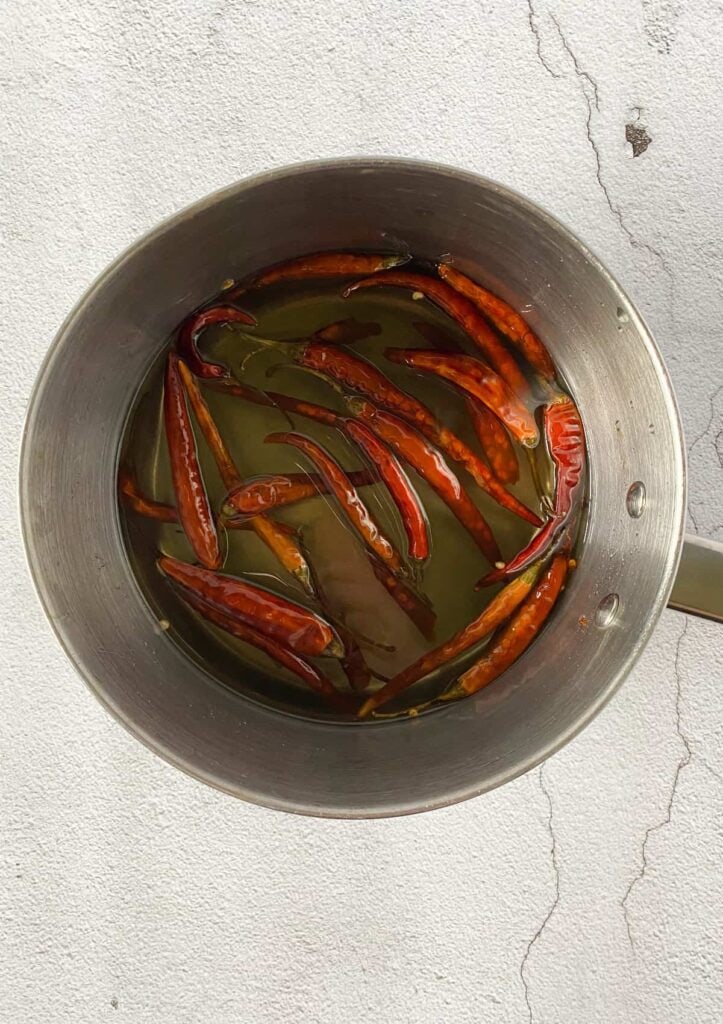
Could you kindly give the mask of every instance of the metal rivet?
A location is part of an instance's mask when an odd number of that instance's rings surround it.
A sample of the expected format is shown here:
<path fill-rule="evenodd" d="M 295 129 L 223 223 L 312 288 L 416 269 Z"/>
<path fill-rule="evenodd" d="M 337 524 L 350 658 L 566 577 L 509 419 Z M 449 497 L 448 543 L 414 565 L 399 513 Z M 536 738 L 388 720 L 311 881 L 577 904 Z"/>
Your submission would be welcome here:
<path fill-rule="evenodd" d="M 610 626 L 614 620 L 618 611 L 620 602 L 619 596 L 614 593 L 609 594 L 600 601 L 595 614 L 595 619 L 596 625 L 600 628 L 606 628 Z"/>
<path fill-rule="evenodd" d="M 630 485 L 626 498 L 626 505 L 628 513 L 632 518 L 639 518 L 642 514 L 644 510 L 646 501 L 646 489 L 643 481 L 636 481 Z"/>

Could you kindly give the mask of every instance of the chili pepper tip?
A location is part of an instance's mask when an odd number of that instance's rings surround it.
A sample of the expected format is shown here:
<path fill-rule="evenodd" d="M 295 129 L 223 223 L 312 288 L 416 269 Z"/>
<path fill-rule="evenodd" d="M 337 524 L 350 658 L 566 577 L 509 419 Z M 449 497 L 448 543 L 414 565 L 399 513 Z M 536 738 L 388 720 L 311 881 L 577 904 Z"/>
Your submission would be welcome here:
<path fill-rule="evenodd" d="M 375 708 L 375 704 L 372 698 L 368 698 L 365 702 L 361 707 L 357 713 L 357 718 L 363 718 L 367 717 Z"/>
<path fill-rule="evenodd" d="M 476 592 L 485 587 L 500 582 L 505 576 L 503 563 L 501 567 L 495 562 L 495 569 L 489 572 L 484 576 L 478 580 L 473 589 Z"/>
<path fill-rule="evenodd" d="M 337 635 L 330 642 L 324 652 L 324 654 L 337 659 L 341 659 L 345 656 L 346 652 L 345 648 L 341 640 Z"/>
<path fill-rule="evenodd" d="M 315 596 L 315 590 L 308 565 L 298 566 L 293 572 L 293 575 L 299 582 L 305 591 L 311 596 Z"/>

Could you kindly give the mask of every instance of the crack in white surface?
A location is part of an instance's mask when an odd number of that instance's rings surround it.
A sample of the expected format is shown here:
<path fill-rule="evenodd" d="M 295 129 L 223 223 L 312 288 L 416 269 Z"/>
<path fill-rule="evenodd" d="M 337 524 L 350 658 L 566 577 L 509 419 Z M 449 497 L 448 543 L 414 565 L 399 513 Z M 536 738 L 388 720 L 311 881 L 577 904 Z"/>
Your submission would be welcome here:
<path fill-rule="evenodd" d="M 554 898 L 543 920 L 527 945 L 519 970 L 529 1017 L 529 1024 L 533 1024 L 534 1017 L 530 997 L 529 986 L 526 976 L 526 968 L 533 949 L 540 939 L 555 911 L 560 901 L 560 879 L 559 864 L 557 854 L 557 844 L 553 820 L 553 806 L 551 796 L 544 779 L 544 764 L 539 769 L 538 777 L 539 785 L 548 803 L 548 815 L 547 824 L 550 840 L 550 853 L 553 870 L 555 886 Z"/>
<path fill-rule="evenodd" d="M 670 309 L 671 323 L 675 324 L 675 305 L 674 296 L 675 280 L 673 272 L 662 252 L 648 242 L 638 238 L 627 222 L 619 205 L 614 202 L 610 191 L 604 179 L 601 152 L 592 130 L 593 114 L 600 112 L 600 95 L 596 80 L 581 65 L 555 15 L 550 12 L 550 17 L 556 29 L 563 47 L 571 60 L 575 74 L 581 83 L 581 91 L 587 107 L 586 134 L 595 159 L 596 179 L 604 197 L 607 206 L 632 247 L 647 252 L 655 259 L 668 280 L 668 300 Z"/>
<path fill-rule="evenodd" d="M 539 26 L 539 16 L 533 4 L 532 0 L 527 0 L 528 12 L 528 22 L 535 41 L 537 55 L 539 61 L 543 67 L 552 78 L 559 80 L 563 77 L 551 67 L 547 62 L 542 52 L 541 37 Z"/>
<path fill-rule="evenodd" d="M 631 881 L 621 901 L 621 907 L 631 948 L 635 949 L 635 944 L 631 918 L 628 905 L 636 886 L 644 880 L 649 865 L 648 844 L 651 836 L 661 831 L 671 823 L 673 806 L 676 796 L 679 781 L 682 771 L 691 763 L 693 752 L 690 740 L 683 728 L 681 715 L 682 693 L 680 670 L 680 660 L 682 644 L 687 634 L 689 620 L 685 616 L 682 630 L 677 642 L 674 660 L 674 672 L 676 683 L 676 691 L 675 710 L 677 735 L 683 746 L 683 752 L 677 763 L 664 816 L 660 821 L 648 827 L 644 834 L 641 849 L 641 860 L 640 869 Z"/>
<path fill-rule="evenodd" d="M 564 49 L 572 61 L 576 76 L 586 82 L 591 88 L 595 109 L 599 111 L 600 107 L 598 85 L 590 74 L 582 68 L 564 33 L 555 15 L 550 12 L 550 17 L 554 24 Z M 583 85 L 583 93 L 589 108 L 589 115 L 587 129 L 588 138 L 597 158 L 599 171 L 600 160 L 596 145 L 591 136 L 591 129 L 592 106 L 589 96 Z M 600 185 L 604 192 L 611 208 L 615 213 L 605 187 L 601 181 Z"/>
<path fill-rule="evenodd" d="M 719 397 L 723 391 L 723 383 L 709 397 L 710 415 L 708 421 L 704 427 L 689 444 L 687 450 L 689 460 L 694 449 L 707 435 L 712 428 L 716 415 L 716 404 Z M 723 430 L 716 435 L 713 441 L 713 447 L 719 462 L 723 468 Z M 687 512 L 694 528 L 695 533 L 698 534 L 698 525 L 690 498 L 689 496 Z M 721 441 L 721 447 L 719 451 L 719 441 Z"/>

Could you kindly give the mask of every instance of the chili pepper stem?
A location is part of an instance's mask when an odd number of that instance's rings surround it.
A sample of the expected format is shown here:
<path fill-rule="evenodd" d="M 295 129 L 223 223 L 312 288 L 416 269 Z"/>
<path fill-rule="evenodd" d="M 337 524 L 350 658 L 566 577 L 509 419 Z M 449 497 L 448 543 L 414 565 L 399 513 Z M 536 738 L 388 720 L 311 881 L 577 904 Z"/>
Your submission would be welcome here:
<path fill-rule="evenodd" d="M 409 708 L 394 712 L 370 711 L 370 717 L 381 720 L 386 719 L 395 719 L 403 716 L 410 717 L 417 717 L 420 713 L 438 702 L 442 698 L 438 697 L 434 697 L 427 701 L 420 703 Z"/>
<path fill-rule="evenodd" d="M 228 502 L 224 502 L 221 508 L 220 513 L 221 520 L 225 520 L 241 518 L 237 510 Z"/>
<path fill-rule="evenodd" d="M 315 376 L 329 386 L 337 393 L 341 395 L 345 394 L 344 390 L 339 384 L 326 374 L 318 370 L 306 366 L 293 363 L 281 363 L 268 367 L 265 373 L 266 378 L 271 378 L 280 372 L 289 370 L 294 371 L 301 372 Z"/>
<path fill-rule="evenodd" d="M 407 568 L 410 581 L 417 587 L 421 587 L 423 580 L 424 563 L 416 559 L 410 559 Z"/>

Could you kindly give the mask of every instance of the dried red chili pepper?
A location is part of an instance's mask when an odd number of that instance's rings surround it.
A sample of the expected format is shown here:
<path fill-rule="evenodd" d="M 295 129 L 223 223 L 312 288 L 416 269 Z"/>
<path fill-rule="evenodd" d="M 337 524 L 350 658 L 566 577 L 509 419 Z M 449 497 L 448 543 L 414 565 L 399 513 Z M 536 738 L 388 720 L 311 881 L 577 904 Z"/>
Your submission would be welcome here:
<path fill-rule="evenodd" d="M 329 492 L 319 474 L 290 473 L 261 476 L 245 481 L 240 487 L 229 493 L 224 506 L 225 526 L 231 524 L 236 513 L 246 516 L 259 514 Z M 367 470 L 349 471 L 349 479 L 355 487 L 367 486 L 376 482 L 373 474 Z"/>
<path fill-rule="evenodd" d="M 230 491 L 241 483 L 240 474 L 211 414 L 208 406 L 202 395 L 194 377 L 185 363 L 179 360 L 178 365 L 179 372 L 194 415 L 213 457 L 225 487 Z"/>
<path fill-rule="evenodd" d="M 164 423 L 179 520 L 198 560 L 208 568 L 218 568 L 221 563 L 221 554 L 213 515 L 202 477 L 198 460 L 196 446 L 179 370 L 180 361 L 175 353 L 169 353 L 166 365 L 164 388 Z"/>
<path fill-rule="evenodd" d="M 292 432 L 276 432 L 265 437 L 265 443 L 276 443 L 292 445 L 304 453 L 317 469 L 329 490 L 336 498 L 350 522 L 372 552 L 395 573 L 403 572 L 404 566 L 400 556 L 391 543 L 384 535 L 355 488 L 351 483 L 347 474 L 330 454 L 320 445 L 308 438 Z"/>
<path fill-rule="evenodd" d="M 175 507 L 157 502 L 142 495 L 135 479 L 128 471 L 122 469 L 119 473 L 119 489 L 125 503 L 135 514 L 161 522 L 178 523 L 178 513 Z M 227 520 L 224 524 L 227 529 L 247 529 L 249 521 L 247 517 L 239 517 L 234 520 Z"/>
<path fill-rule="evenodd" d="M 499 549 L 487 523 L 439 452 L 418 432 L 403 420 L 363 399 L 349 397 L 347 404 L 352 414 L 360 419 L 371 429 L 423 478 L 447 505 L 459 521 L 472 536 L 489 561 L 493 563 L 500 560 Z"/>
<path fill-rule="evenodd" d="M 354 420 L 345 420 L 344 431 L 362 450 L 376 468 L 381 479 L 386 485 L 399 512 L 407 538 L 410 558 L 420 561 L 426 560 L 430 554 L 428 522 L 420 501 L 407 475 L 394 454 L 364 423 Z"/>
<path fill-rule="evenodd" d="M 354 390 L 370 398 L 377 404 L 401 416 L 419 429 L 425 436 L 468 471 L 478 485 L 502 506 L 534 525 L 541 526 L 539 517 L 505 489 L 482 459 L 451 431 L 447 428 L 418 400 L 402 391 L 371 363 L 348 351 L 310 342 L 298 347 L 295 358 L 300 365 L 327 375 Z"/>
<path fill-rule="evenodd" d="M 416 682 L 468 650 L 488 635 L 510 616 L 531 591 L 539 575 L 540 567 L 536 564 L 498 593 L 477 618 L 436 649 L 426 653 L 392 679 L 368 699 L 358 712 L 358 716 L 363 718 Z"/>
<path fill-rule="evenodd" d="M 179 330 L 176 347 L 180 355 L 195 375 L 204 378 L 221 378 L 230 376 L 228 368 L 220 364 L 206 361 L 201 357 L 197 347 L 198 336 L 206 327 L 216 324 L 238 323 L 255 326 L 257 320 L 250 314 L 233 306 L 223 305 L 210 307 L 193 314 L 184 321 Z"/>
<path fill-rule="evenodd" d="M 310 688 L 324 697 L 326 701 L 338 711 L 343 713 L 350 712 L 352 705 L 350 700 L 338 692 L 331 681 L 313 665 L 270 636 L 233 618 L 216 608 L 193 591 L 183 587 L 178 587 L 179 592 L 185 601 L 204 618 L 223 630 L 264 652 L 273 660 L 303 680 Z"/>
<path fill-rule="evenodd" d="M 323 406 L 276 392 L 269 391 L 265 393 L 273 405 L 286 412 L 294 413 L 315 420 L 329 427 L 340 427 L 342 418 L 339 414 Z"/>
<path fill-rule="evenodd" d="M 422 294 L 446 313 L 462 327 L 494 368 L 514 392 L 520 395 L 526 395 L 530 387 L 514 358 L 494 333 L 475 305 L 443 281 L 413 273 L 392 271 L 388 273 L 363 279 L 347 287 L 342 293 L 345 298 L 361 289 L 380 286 L 391 286 L 411 289 Z"/>
<path fill-rule="evenodd" d="M 179 361 L 179 369 L 195 416 L 216 463 L 226 489 L 232 491 L 241 485 L 241 477 L 197 384 L 187 367 Z M 295 577 L 308 593 L 314 594 L 310 569 L 299 544 L 293 532 L 265 516 L 258 515 L 248 519 L 248 525 L 275 555 L 286 570 Z"/>
<path fill-rule="evenodd" d="M 121 468 L 118 474 L 118 483 L 119 491 L 128 507 L 138 514 L 161 522 L 178 523 L 178 514 L 176 508 L 172 506 L 156 502 L 143 496 L 139 489 L 137 481 L 129 469 Z"/>
<path fill-rule="evenodd" d="M 480 402 L 472 397 L 466 396 L 466 405 L 472 426 L 493 472 L 503 484 L 515 484 L 519 478 L 519 464 L 516 453 L 505 428 L 496 415 Z"/>
<path fill-rule="evenodd" d="M 515 484 L 519 478 L 519 464 L 515 450 L 505 429 L 497 417 L 482 403 L 472 396 L 467 395 L 465 402 L 472 425 L 486 459 L 496 477 L 504 484 Z M 423 321 L 415 321 L 412 326 L 438 351 L 464 354 L 464 350 L 448 332 L 434 324 Z"/>
<path fill-rule="evenodd" d="M 205 387 L 217 392 L 244 399 L 254 404 L 272 407 L 274 403 L 264 391 L 242 383 L 236 379 L 222 378 L 224 379 L 208 379 L 203 382 Z"/>
<path fill-rule="evenodd" d="M 565 582 L 569 564 L 568 556 L 566 552 L 555 557 L 543 577 L 499 636 L 476 664 L 461 676 L 457 683 L 439 699 L 450 700 L 471 695 L 497 678 L 527 649 L 538 633 L 551 611 Z"/>
<path fill-rule="evenodd" d="M 338 345 L 343 344 L 352 344 L 358 341 L 381 333 L 381 327 L 378 323 L 370 322 L 360 322 L 353 318 L 347 318 L 330 324 L 317 330 L 311 337 L 315 340 L 325 343 Z"/>
<path fill-rule="evenodd" d="M 555 494 L 552 517 L 522 550 L 501 569 L 496 569 L 484 577 L 477 586 L 488 585 L 515 574 L 543 556 L 549 550 L 569 521 L 576 504 L 576 500 L 580 490 L 585 463 L 585 443 L 583 426 L 577 408 L 570 398 L 566 398 L 547 405 L 544 411 L 544 428 L 549 451 L 556 470 Z"/>
<path fill-rule="evenodd" d="M 467 298 L 490 319 L 500 332 L 512 342 L 527 360 L 531 367 L 545 379 L 553 383 L 556 377 L 555 366 L 543 343 L 532 330 L 522 316 L 507 303 L 448 264 L 439 264 L 438 271 L 440 277 L 459 293 Z"/>
<path fill-rule="evenodd" d="M 355 253 L 322 252 L 316 254 L 303 256 L 280 263 L 264 271 L 252 278 L 249 282 L 234 289 L 229 294 L 235 296 L 251 289 L 255 289 L 283 281 L 341 276 L 355 276 L 359 274 L 371 274 L 399 266 L 407 262 L 410 257 L 406 255 Z"/>
<path fill-rule="evenodd" d="M 391 362 L 434 374 L 448 381 L 464 392 L 476 398 L 495 413 L 520 443 L 528 447 L 533 447 L 539 442 L 539 432 L 533 415 L 502 378 L 476 357 L 462 354 L 441 353 L 425 349 L 387 348 L 384 355 Z"/>
<path fill-rule="evenodd" d="M 373 555 L 370 555 L 370 564 L 378 580 L 426 639 L 430 639 L 433 635 L 436 623 L 436 615 L 433 609 L 426 599 L 418 594 L 384 564 Z"/>
<path fill-rule="evenodd" d="M 325 656 L 340 657 L 343 653 L 343 648 L 331 625 L 310 610 L 239 578 L 215 572 L 183 562 L 169 556 L 161 556 L 156 564 L 162 573 L 186 589 L 193 591 L 201 598 L 225 614 L 277 640 L 298 654 L 312 657 Z"/>

